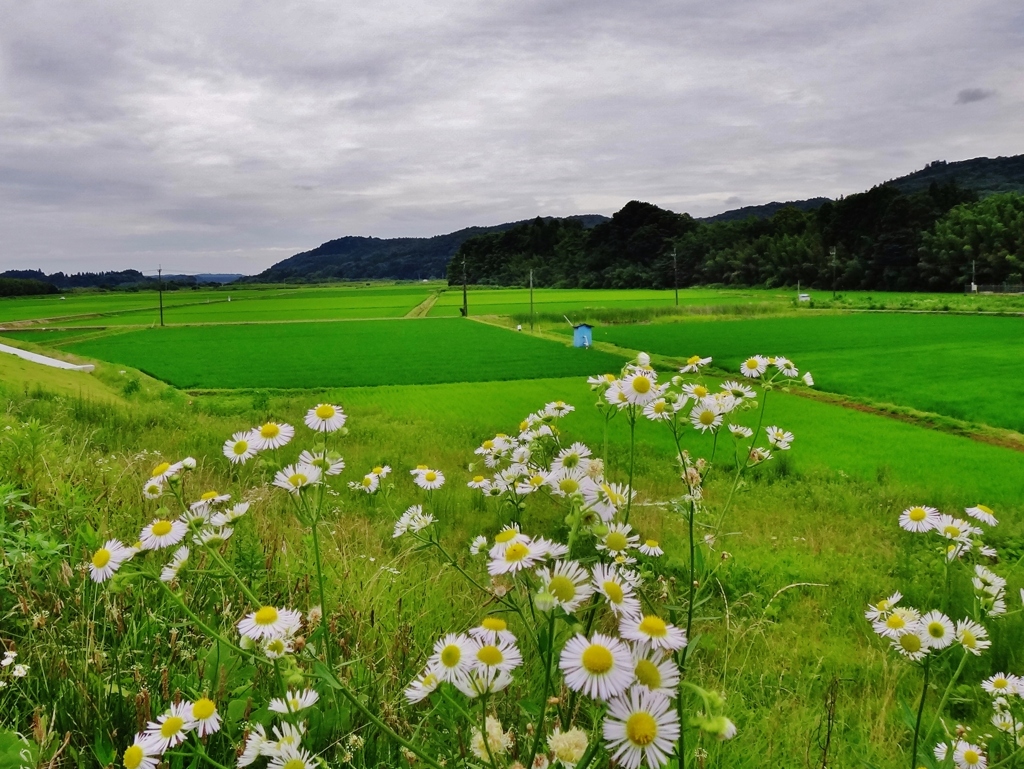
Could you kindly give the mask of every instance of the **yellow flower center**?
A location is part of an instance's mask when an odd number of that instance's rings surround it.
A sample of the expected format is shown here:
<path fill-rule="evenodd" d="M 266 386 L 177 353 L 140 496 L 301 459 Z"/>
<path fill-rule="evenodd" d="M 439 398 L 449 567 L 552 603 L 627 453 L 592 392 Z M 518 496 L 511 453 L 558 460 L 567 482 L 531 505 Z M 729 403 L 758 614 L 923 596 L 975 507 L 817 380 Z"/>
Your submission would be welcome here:
<path fill-rule="evenodd" d="M 427 470 L 429 466 L 425 465 L 417 465 L 416 469 L 419 470 Z"/>
<path fill-rule="evenodd" d="M 993 688 L 998 689 L 1004 689 L 1008 687 L 1008 680 L 1000 677 L 993 680 L 992 684 Z"/>
<path fill-rule="evenodd" d="M 284 763 L 282 769 L 306 769 L 306 764 L 304 760 L 300 758 L 296 757 L 290 759 Z"/>
<path fill-rule="evenodd" d="M 985 513 L 992 515 L 994 511 L 990 508 L 984 505 L 980 504 L 975 507 L 979 510 Z"/>
<path fill-rule="evenodd" d="M 605 647 L 600 645 L 592 644 L 585 649 L 582 655 L 581 660 L 583 667 L 590 673 L 599 675 L 604 674 L 611 670 L 614 664 L 613 656 L 610 650 Z"/>
<path fill-rule="evenodd" d="M 194 702 L 192 709 L 192 714 L 195 719 L 200 720 L 204 720 L 215 714 L 215 704 L 209 699 L 204 697 Z"/>
<path fill-rule="evenodd" d="M 424 479 L 428 482 L 433 482 L 437 480 L 437 473 L 433 471 L 429 471 L 424 474 Z"/>
<path fill-rule="evenodd" d="M 486 666 L 496 666 L 500 664 L 505 660 L 504 656 L 498 647 L 494 645 L 485 645 L 480 648 L 477 653 L 477 659 Z"/>
<path fill-rule="evenodd" d="M 575 493 L 579 488 L 579 484 L 574 478 L 563 478 L 558 484 L 561 491 L 567 494 Z"/>
<path fill-rule="evenodd" d="M 516 529 L 510 528 L 500 531 L 495 537 L 495 542 L 500 544 L 501 543 L 509 542 L 515 538 L 519 532 Z"/>
<path fill-rule="evenodd" d="M 373 482 L 373 477 L 368 475 L 363 477 L 362 484 L 364 487 L 368 487 L 372 486 Z"/>
<path fill-rule="evenodd" d="M 461 649 L 458 645 L 450 644 L 445 647 L 441 652 L 440 657 L 442 664 L 449 668 L 457 666 L 461 659 Z"/>
<path fill-rule="evenodd" d="M 667 634 L 667 625 L 661 618 L 652 615 L 648 615 L 643 618 L 638 627 L 641 633 L 651 637 L 665 637 Z"/>
<path fill-rule="evenodd" d="M 690 365 L 696 365 L 700 360 L 700 356 L 699 356 L 694 355 L 687 359 L 687 364 Z"/>
<path fill-rule="evenodd" d="M 217 491 L 212 490 L 202 494 L 200 498 L 201 501 L 205 501 L 210 500 L 215 498 L 219 495 Z"/>
<path fill-rule="evenodd" d="M 909 633 L 902 635 L 899 639 L 899 643 L 902 648 L 909 653 L 915 653 L 921 650 L 922 644 L 920 637 L 914 633 Z"/>
<path fill-rule="evenodd" d="M 750 370 L 755 370 L 759 368 L 760 363 L 756 359 L 750 358 L 745 363 L 746 368 Z"/>
<path fill-rule="evenodd" d="M 162 520 L 154 523 L 151 530 L 154 536 L 164 536 L 168 534 L 172 531 L 172 524 L 168 521 Z"/>
<path fill-rule="evenodd" d="M 548 587 L 549 591 L 559 600 L 563 602 L 567 602 L 572 600 L 576 593 L 576 587 L 573 581 L 569 578 L 563 575 L 556 575 L 550 581 Z"/>
<path fill-rule="evenodd" d="M 946 629 L 942 623 L 937 621 L 932 621 L 927 627 L 927 631 L 930 637 L 938 639 L 944 637 L 946 634 Z"/>
<path fill-rule="evenodd" d="M 138 745 L 132 745 L 125 750 L 123 756 L 123 763 L 126 769 L 137 769 L 141 764 L 144 757 L 144 750 Z"/>
<path fill-rule="evenodd" d="M 154 467 L 151 474 L 153 478 L 154 477 L 161 475 L 167 471 L 170 467 L 170 463 L 166 462 L 163 462 Z"/>
<path fill-rule="evenodd" d="M 248 452 L 248 442 L 244 440 L 240 440 L 234 443 L 232 450 L 234 454 L 239 456 L 244 454 Z"/>
<path fill-rule="evenodd" d="M 617 582 L 609 580 L 603 583 L 603 590 L 609 601 L 615 604 L 618 604 L 622 602 L 624 598 L 624 593 L 622 587 Z"/>
<path fill-rule="evenodd" d="M 315 415 L 322 420 L 326 420 L 335 416 L 336 411 L 333 406 L 326 404 L 321 404 L 315 410 Z"/>
<path fill-rule="evenodd" d="M 649 539 L 645 541 L 645 545 L 650 548 L 659 548 L 659 543 L 657 540 Z"/>
<path fill-rule="evenodd" d="M 653 409 L 654 413 L 659 414 L 664 413 L 667 404 L 663 401 L 659 401 L 654 404 Z"/>
<path fill-rule="evenodd" d="M 918 522 L 925 520 L 927 513 L 923 508 L 918 506 L 919 507 L 914 507 L 909 511 L 908 516 L 911 521 Z"/>
<path fill-rule="evenodd" d="M 608 549 L 614 551 L 620 551 L 626 549 L 628 545 L 628 539 L 622 532 L 614 531 L 608 534 L 605 539 L 605 544 Z"/>
<path fill-rule="evenodd" d="M 959 527 L 952 525 L 948 525 L 942 530 L 946 535 L 951 538 L 955 538 L 959 537 L 961 533 Z"/>
<path fill-rule="evenodd" d="M 268 626 L 274 624 L 278 619 L 279 614 L 277 608 L 270 606 L 264 606 L 257 611 L 254 616 L 255 623 L 260 626 Z"/>
<path fill-rule="evenodd" d="M 658 728 L 656 720 L 647 712 L 642 711 L 634 713 L 630 716 L 626 723 L 626 734 L 631 743 L 638 746 L 646 746 L 651 744 L 657 736 Z"/>
<path fill-rule="evenodd" d="M 646 394 L 651 388 L 651 382 L 649 378 L 643 375 L 637 375 L 632 382 L 632 387 L 634 391 L 640 394 Z"/>
<path fill-rule="evenodd" d="M 271 422 L 269 422 L 260 427 L 260 435 L 265 439 L 271 439 L 277 437 L 280 433 L 280 426 Z"/>
<path fill-rule="evenodd" d="M 112 556 L 109 550 L 105 548 L 100 548 L 94 555 L 92 559 L 92 565 L 98 569 L 104 568 L 110 561 Z"/>
<path fill-rule="evenodd" d="M 306 475 L 301 473 L 295 473 L 288 477 L 289 484 L 295 487 L 299 487 L 304 485 L 307 483 L 308 479 Z"/>
<path fill-rule="evenodd" d="M 494 446 L 493 440 L 485 440 L 482 445 L 482 448 L 488 451 L 493 450 Z"/>
<path fill-rule="evenodd" d="M 502 619 L 495 617 L 487 617 L 480 623 L 482 628 L 492 631 L 503 631 L 507 629 L 507 623 Z"/>
<path fill-rule="evenodd" d="M 977 639 L 974 633 L 969 630 L 965 629 L 961 632 L 960 643 L 966 648 L 975 648 L 977 643 Z"/>
<path fill-rule="evenodd" d="M 661 687 L 661 674 L 657 666 L 649 660 L 645 659 L 641 659 L 636 665 L 634 673 L 637 680 L 640 684 L 652 690 L 657 689 Z"/>
<path fill-rule="evenodd" d="M 700 423 L 706 426 L 711 426 L 714 422 L 716 417 L 715 413 L 709 410 L 705 410 L 700 413 L 699 418 Z"/>
<path fill-rule="evenodd" d="M 161 736 L 165 738 L 170 738 L 178 734 L 184 726 L 184 721 L 181 717 L 172 715 L 165 720 L 161 726 L 160 731 Z"/>
<path fill-rule="evenodd" d="M 905 627 L 906 623 L 903 617 L 898 614 L 891 614 L 886 621 L 886 625 L 889 629 L 898 630 Z"/>
<path fill-rule="evenodd" d="M 702 385 L 695 385 L 692 390 L 694 396 L 700 398 L 707 396 L 709 392 L 707 388 Z"/>
<path fill-rule="evenodd" d="M 372 473 L 376 475 L 383 473 L 383 467 L 381 466 L 376 466 L 372 469 Z"/>
<path fill-rule="evenodd" d="M 507 561 L 518 562 L 525 558 L 529 553 L 529 549 L 524 543 L 516 542 L 509 546 L 506 550 L 505 556 Z"/>
<path fill-rule="evenodd" d="M 477 475 L 473 477 L 473 482 L 476 483 L 481 483 L 485 480 L 484 476 L 480 475 Z"/>
<path fill-rule="evenodd" d="M 963 756 L 964 761 L 969 765 L 974 765 L 980 763 L 980 754 L 976 751 L 972 749 L 968 749 L 964 751 Z"/>

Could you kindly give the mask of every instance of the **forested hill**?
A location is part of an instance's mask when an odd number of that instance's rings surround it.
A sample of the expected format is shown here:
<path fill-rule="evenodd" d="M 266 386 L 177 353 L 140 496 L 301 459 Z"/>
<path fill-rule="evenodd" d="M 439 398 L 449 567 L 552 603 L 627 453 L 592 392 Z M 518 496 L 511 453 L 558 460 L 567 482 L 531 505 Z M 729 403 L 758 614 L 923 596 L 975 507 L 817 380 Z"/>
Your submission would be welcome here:
<path fill-rule="evenodd" d="M 297 254 L 274 265 L 258 275 L 242 280 L 250 282 L 312 282 L 326 280 L 367 279 L 422 279 L 443 277 L 446 273 L 447 265 L 462 243 L 471 237 L 505 231 L 520 225 L 524 222 L 514 222 L 487 227 L 472 227 L 428 238 L 384 238 L 349 236 L 327 242 L 312 250 Z M 578 223 L 582 227 L 591 227 L 608 219 L 601 215 L 577 215 L 566 219 Z"/>
<path fill-rule="evenodd" d="M 970 282 L 974 260 L 979 284 L 1023 283 L 1024 266 L 1024 194 L 1006 191 L 980 199 L 977 193 L 951 182 L 940 184 L 932 180 L 925 190 L 907 193 L 887 184 L 803 211 L 793 206 L 782 207 L 768 219 L 750 218 L 740 221 L 701 221 L 642 202 L 632 201 L 607 221 L 587 231 L 577 222 L 554 219 L 532 221 L 502 232 L 467 239 L 449 264 L 449 283 L 460 283 L 464 257 L 469 281 L 474 284 L 525 285 L 532 268 L 536 285 L 585 288 L 672 287 L 677 273 L 679 286 L 699 285 L 796 286 L 843 289 L 961 291 Z"/>

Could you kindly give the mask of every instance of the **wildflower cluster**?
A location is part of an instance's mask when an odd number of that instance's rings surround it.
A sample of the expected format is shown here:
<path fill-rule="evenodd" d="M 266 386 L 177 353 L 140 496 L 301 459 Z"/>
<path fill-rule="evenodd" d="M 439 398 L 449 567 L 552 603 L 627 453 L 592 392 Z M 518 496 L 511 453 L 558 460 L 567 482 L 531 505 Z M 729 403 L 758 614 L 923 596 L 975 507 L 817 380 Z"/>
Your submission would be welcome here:
<path fill-rule="evenodd" d="M 970 659 L 980 656 L 993 645 L 985 623 L 1007 614 L 1006 579 L 989 568 L 998 561 L 998 552 L 983 541 L 984 527 L 994 528 L 999 523 L 992 509 L 981 504 L 965 509 L 963 518 L 941 513 L 936 508 L 920 505 L 907 508 L 899 515 L 899 524 L 903 530 L 938 540 L 935 552 L 941 557 L 946 573 L 946 594 L 943 600 L 943 608 L 951 604 L 951 585 L 954 577 L 968 578 L 972 588 L 972 601 L 961 609 L 964 616 L 954 619 L 939 608 L 925 611 L 903 604 L 903 595 L 898 591 L 868 607 L 865 615 L 876 634 L 890 643 L 891 648 L 904 658 L 922 666 L 924 683 L 918 708 L 911 757 L 912 765 L 916 768 L 919 742 L 928 741 L 936 728 L 941 727 L 946 737 L 934 747 L 933 754 L 941 766 L 955 766 L 959 769 L 987 767 L 992 747 L 992 736 L 958 725 L 951 730 L 942 718 L 943 708 Z M 1021 721 L 1024 716 L 1019 701 L 1024 694 L 1019 676 L 1000 672 L 983 681 L 980 686 L 990 698 L 993 711 L 992 724 L 1008 738 L 996 747 L 1011 757 L 1024 746 Z M 960 659 L 938 706 L 938 713 L 928 729 L 921 728 L 930 675 L 939 658 L 957 651 Z"/>

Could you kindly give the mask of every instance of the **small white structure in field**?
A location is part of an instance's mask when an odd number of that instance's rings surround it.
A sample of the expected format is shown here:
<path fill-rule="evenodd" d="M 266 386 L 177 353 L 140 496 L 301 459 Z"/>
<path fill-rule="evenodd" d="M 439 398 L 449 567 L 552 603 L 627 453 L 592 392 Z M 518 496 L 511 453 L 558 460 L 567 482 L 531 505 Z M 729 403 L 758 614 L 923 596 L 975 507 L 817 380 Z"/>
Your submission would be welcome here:
<path fill-rule="evenodd" d="M 809 294 L 803 293 L 798 295 L 798 302 L 810 302 L 811 298 Z"/>
<path fill-rule="evenodd" d="M 522 331 L 522 326 L 521 324 L 517 324 L 517 326 L 516 330 L 520 332 Z"/>

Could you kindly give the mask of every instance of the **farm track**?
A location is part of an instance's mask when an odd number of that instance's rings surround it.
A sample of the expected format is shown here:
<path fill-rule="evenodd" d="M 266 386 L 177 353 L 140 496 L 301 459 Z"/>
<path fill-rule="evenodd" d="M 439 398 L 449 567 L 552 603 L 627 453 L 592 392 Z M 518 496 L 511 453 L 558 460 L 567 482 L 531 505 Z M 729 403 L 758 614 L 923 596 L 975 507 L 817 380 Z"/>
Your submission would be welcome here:
<path fill-rule="evenodd" d="M 407 318 L 422 318 L 426 317 L 431 309 L 437 301 L 443 291 L 438 290 L 433 292 L 424 300 L 418 305 L 409 311 L 404 317 Z"/>
<path fill-rule="evenodd" d="M 789 394 L 827 404 L 891 419 L 938 432 L 942 432 L 967 438 L 979 442 L 1024 453 L 1024 434 L 1011 430 L 977 424 L 930 412 L 926 412 L 896 405 L 872 403 L 841 394 L 804 388 L 794 388 Z M 634 358 L 640 351 L 622 347 L 611 343 L 598 341 L 594 343 L 593 349 Z M 569 345 L 571 341 L 568 337 L 548 331 L 535 331 L 534 335 Z M 677 369 L 682 361 L 669 357 L 651 353 L 652 361 Z M 471 318 L 477 322 L 509 328 L 498 321 L 498 316 Z M 712 376 L 727 378 L 733 373 L 711 367 L 708 371 Z"/>

